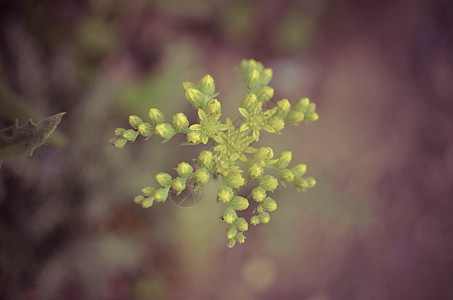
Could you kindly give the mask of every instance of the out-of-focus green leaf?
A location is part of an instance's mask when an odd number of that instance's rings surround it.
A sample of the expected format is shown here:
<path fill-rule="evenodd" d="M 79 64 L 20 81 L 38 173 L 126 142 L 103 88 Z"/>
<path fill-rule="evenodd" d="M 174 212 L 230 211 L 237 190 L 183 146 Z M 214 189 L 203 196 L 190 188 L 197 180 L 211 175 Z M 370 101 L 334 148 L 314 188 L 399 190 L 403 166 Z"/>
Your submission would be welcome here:
<path fill-rule="evenodd" d="M 19 126 L 19 123 L 16 119 L 16 124 L 0 130 L 0 165 L 3 160 L 6 159 L 18 156 L 28 155 L 32 155 L 34 150 L 44 144 L 61 121 L 61 117 L 66 113 L 62 112 L 50 117 L 46 118 L 35 124 L 31 119 L 24 126 Z"/>

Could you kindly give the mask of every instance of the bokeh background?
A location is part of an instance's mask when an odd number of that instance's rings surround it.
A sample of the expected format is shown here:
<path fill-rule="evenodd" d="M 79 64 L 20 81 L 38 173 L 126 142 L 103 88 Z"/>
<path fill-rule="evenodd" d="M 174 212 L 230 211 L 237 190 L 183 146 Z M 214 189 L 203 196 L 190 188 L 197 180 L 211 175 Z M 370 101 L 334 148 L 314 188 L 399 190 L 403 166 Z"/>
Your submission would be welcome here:
<path fill-rule="evenodd" d="M 9 126 L 16 118 L 22 123 L 31 118 L 35 121 L 62 111 L 67 112 L 48 146 L 37 149 L 33 156 L 6 160 L 0 171 L 0 299 L 298 299 L 319 300 L 352 299 L 453 299 L 453 7 L 451 1 L 433 0 L 370 1 L 350 0 L 189 0 L 64 0 L 1 0 L 0 5 L 0 80 L 1 126 Z M 317 188 L 300 194 L 291 186 L 274 193 L 279 206 L 268 225 L 249 228 L 246 244 L 226 249 L 225 226 L 219 218 L 223 207 L 215 202 L 217 183 L 209 184 L 196 207 L 181 208 L 169 201 L 145 210 L 131 201 L 141 188 L 154 183 L 154 173 L 171 171 L 179 161 L 192 159 L 204 147 L 179 147 L 180 139 L 162 145 L 157 139 L 140 140 L 120 151 L 107 143 L 116 127 L 126 127 L 128 114 L 146 115 L 149 107 L 159 107 L 167 116 L 180 112 L 196 117 L 184 97 L 181 82 L 196 81 L 208 72 L 215 78 L 225 116 L 239 116 L 236 109 L 245 91 L 235 68 L 242 58 L 255 58 L 274 70 L 273 85 L 277 99 L 286 97 L 293 103 L 305 95 L 318 104 L 319 122 L 288 127 L 282 136 L 264 136 L 259 144 L 274 145 L 275 151 L 292 150 L 294 161 L 308 164 L 308 174 L 317 178 Z"/>

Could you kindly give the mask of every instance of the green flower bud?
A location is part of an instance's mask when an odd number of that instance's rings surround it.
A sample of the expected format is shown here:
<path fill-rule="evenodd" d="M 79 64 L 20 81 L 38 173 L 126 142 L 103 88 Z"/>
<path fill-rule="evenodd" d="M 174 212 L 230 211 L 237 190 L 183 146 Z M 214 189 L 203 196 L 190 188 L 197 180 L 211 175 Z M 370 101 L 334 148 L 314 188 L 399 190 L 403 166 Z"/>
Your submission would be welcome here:
<path fill-rule="evenodd" d="M 192 144 L 198 144 L 202 141 L 201 137 L 201 133 L 196 131 L 191 131 L 191 132 L 187 134 L 187 141 Z"/>
<path fill-rule="evenodd" d="M 307 166 L 304 164 L 300 163 L 295 166 L 294 165 L 291 169 L 292 173 L 293 171 L 294 177 L 300 177 L 304 175 L 307 169 Z"/>
<path fill-rule="evenodd" d="M 272 191 L 276 189 L 278 185 L 278 182 L 276 178 L 271 175 L 267 175 L 262 177 L 261 177 L 259 181 L 260 181 L 260 186 L 264 188 L 267 191 Z"/>
<path fill-rule="evenodd" d="M 207 183 L 209 181 L 210 177 L 210 175 L 206 169 L 197 169 L 195 173 L 194 178 L 195 183 L 199 185 L 203 185 Z"/>
<path fill-rule="evenodd" d="M 141 203 L 143 208 L 148 208 L 152 206 L 154 202 L 154 198 L 152 197 L 150 198 L 145 198 L 143 202 Z"/>
<path fill-rule="evenodd" d="M 284 182 L 292 182 L 294 180 L 294 176 L 293 172 L 289 169 L 281 169 L 281 171 L 279 173 L 279 178 Z"/>
<path fill-rule="evenodd" d="M 227 228 L 226 235 L 228 239 L 230 239 L 234 239 L 234 238 L 238 232 L 237 228 L 233 225 L 231 225 Z"/>
<path fill-rule="evenodd" d="M 236 242 L 236 240 L 234 239 L 228 239 L 227 246 L 229 248 L 233 248 L 235 246 Z"/>
<path fill-rule="evenodd" d="M 154 133 L 154 129 L 152 125 L 149 123 L 143 123 L 138 126 L 138 131 L 142 136 L 149 137 Z"/>
<path fill-rule="evenodd" d="M 230 201 L 233 198 L 234 194 L 234 193 L 231 187 L 227 186 L 223 186 L 218 192 L 217 197 L 218 195 L 218 201 L 221 202 L 226 203 Z"/>
<path fill-rule="evenodd" d="M 260 75 L 261 80 L 261 84 L 262 86 L 266 86 L 271 80 L 273 76 L 273 70 L 270 68 L 265 68 L 261 73 L 261 77 Z"/>
<path fill-rule="evenodd" d="M 171 124 L 167 123 L 162 123 L 155 126 L 155 133 L 159 136 L 168 140 L 169 139 L 175 134 L 175 131 Z"/>
<path fill-rule="evenodd" d="M 185 94 L 186 98 L 193 107 L 198 108 L 203 107 L 205 103 L 205 97 L 199 90 L 192 88 L 188 88 L 185 92 Z"/>
<path fill-rule="evenodd" d="M 144 195 L 148 197 L 152 197 L 153 196 L 156 189 L 153 187 L 144 187 L 142 190 L 142 192 Z"/>
<path fill-rule="evenodd" d="M 305 113 L 304 112 L 305 116 L 307 114 L 314 113 L 316 110 L 316 104 L 312 102 L 310 103 L 309 104 Z"/>
<path fill-rule="evenodd" d="M 261 202 L 265 199 L 266 195 L 266 191 L 263 187 L 257 186 L 259 187 L 255 187 L 252 191 L 252 198 L 257 202 Z"/>
<path fill-rule="evenodd" d="M 271 212 L 276 210 L 277 208 L 277 204 L 272 198 L 268 197 L 260 204 L 266 211 L 271 211 Z"/>
<path fill-rule="evenodd" d="M 255 160 L 260 161 L 268 160 L 272 158 L 274 154 L 272 148 L 268 147 L 261 147 L 255 152 L 254 157 Z"/>
<path fill-rule="evenodd" d="M 260 102 L 265 103 L 271 99 L 274 95 L 274 90 L 272 87 L 266 86 L 262 88 L 257 98 Z"/>
<path fill-rule="evenodd" d="M 235 240 L 241 244 L 245 242 L 245 237 L 243 233 L 241 232 L 237 232 L 239 233 L 235 236 Z"/>
<path fill-rule="evenodd" d="M 154 194 L 154 197 L 157 202 L 162 202 L 166 200 L 168 196 L 169 188 L 160 188 L 156 190 Z"/>
<path fill-rule="evenodd" d="M 247 231 L 248 229 L 248 225 L 247 221 L 243 218 L 237 218 L 234 222 L 234 226 L 240 231 Z"/>
<path fill-rule="evenodd" d="M 115 135 L 121 137 L 123 136 L 126 131 L 126 129 L 122 128 L 116 128 L 115 131 Z"/>
<path fill-rule="evenodd" d="M 123 138 L 117 139 L 114 138 L 110 140 L 110 143 L 114 145 L 115 147 L 120 149 L 124 148 L 125 144 L 126 146 L 127 140 Z"/>
<path fill-rule="evenodd" d="M 186 162 L 182 162 L 178 164 L 177 168 L 177 172 L 180 177 L 184 178 L 188 178 L 192 176 L 193 168 L 189 163 Z"/>
<path fill-rule="evenodd" d="M 176 177 L 172 182 L 172 189 L 179 194 L 181 192 L 186 188 L 186 179 L 180 177 Z"/>
<path fill-rule="evenodd" d="M 173 124 L 177 131 L 180 132 L 186 132 L 188 129 L 189 123 L 188 119 L 184 113 L 178 113 L 173 116 Z"/>
<path fill-rule="evenodd" d="M 306 178 L 306 179 L 308 183 L 309 187 L 310 188 L 312 188 L 317 185 L 315 184 L 317 183 L 315 179 L 313 177 L 310 177 Z"/>
<path fill-rule="evenodd" d="M 241 175 L 240 173 L 230 173 L 229 175 L 224 178 L 226 183 L 230 186 L 235 189 L 237 189 L 245 184 L 245 180 Z"/>
<path fill-rule="evenodd" d="M 224 222 L 228 224 L 232 224 L 237 218 L 237 215 L 234 209 L 230 207 L 228 207 L 224 212 L 222 218 Z"/>
<path fill-rule="evenodd" d="M 268 213 L 264 212 L 260 213 L 259 217 L 260 223 L 265 224 L 269 223 L 270 219 L 270 215 Z"/>
<path fill-rule="evenodd" d="M 290 101 L 289 103 L 288 99 L 281 99 L 283 100 L 279 100 L 276 104 L 277 110 L 278 111 L 278 115 L 282 117 L 286 117 L 288 114 L 290 110 L 291 106 Z"/>
<path fill-rule="evenodd" d="M 319 119 L 319 115 L 315 112 L 311 112 L 313 113 L 309 113 L 305 114 L 304 119 L 305 122 L 314 122 L 318 120 Z"/>
<path fill-rule="evenodd" d="M 132 129 L 128 129 L 123 135 L 123 136 L 127 141 L 134 142 L 137 137 L 139 134 L 138 132 Z"/>
<path fill-rule="evenodd" d="M 205 150 L 201 152 L 198 158 L 198 162 L 200 166 L 207 167 L 209 168 L 212 164 L 214 160 L 213 152 Z"/>
<path fill-rule="evenodd" d="M 196 90 L 197 86 L 192 82 L 183 82 L 182 86 L 183 85 L 184 92 L 185 91 L 190 88 L 195 88 Z"/>
<path fill-rule="evenodd" d="M 263 167 L 257 164 L 253 164 L 253 165 L 249 167 L 249 173 L 251 177 L 255 179 L 256 178 L 260 177 L 263 173 L 264 171 Z"/>
<path fill-rule="evenodd" d="M 241 71 L 243 74 L 247 74 L 249 69 L 249 61 L 245 59 L 242 59 L 240 65 Z"/>
<path fill-rule="evenodd" d="M 129 124 L 135 129 L 137 129 L 139 125 L 143 123 L 143 121 L 140 117 L 135 115 L 131 115 L 130 117 L 129 115 Z"/>
<path fill-rule="evenodd" d="M 241 105 L 244 108 L 248 111 L 253 111 L 256 106 L 257 108 L 258 102 L 258 100 L 255 94 L 247 94 L 244 98 Z"/>
<path fill-rule="evenodd" d="M 207 104 L 206 111 L 211 115 L 217 115 L 221 113 L 221 106 L 220 102 L 216 99 L 211 99 Z"/>
<path fill-rule="evenodd" d="M 201 92 L 205 94 L 206 95 L 210 95 L 214 94 L 215 90 L 215 86 L 214 79 L 208 74 L 201 79 L 200 88 Z"/>
<path fill-rule="evenodd" d="M 157 182 L 162 186 L 164 187 L 168 187 L 172 185 L 172 176 L 166 173 L 158 173 L 155 177 Z"/>
<path fill-rule="evenodd" d="M 250 90 L 254 90 L 259 87 L 260 83 L 260 75 L 258 71 L 254 69 L 248 74 L 246 82 L 246 87 Z"/>
<path fill-rule="evenodd" d="M 239 196 L 234 196 L 232 200 L 229 202 L 230 206 L 231 207 L 236 210 L 244 210 L 248 208 L 249 204 L 248 200 L 246 198 Z"/>
<path fill-rule="evenodd" d="M 277 162 L 273 165 L 276 166 L 278 168 L 286 168 L 291 161 L 292 159 L 292 152 L 290 151 L 282 151 L 277 158 Z"/>
<path fill-rule="evenodd" d="M 275 131 L 276 132 L 280 131 L 284 129 L 285 123 L 283 119 L 279 117 L 272 117 L 272 118 L 268 120 L 268 123 Z"/>
<path fill-rule="evenodd" d="M 302 98 L 298 100 L 295 105 L 295 110 L 304 114 L 306 112 L 309 105 L 309 98 Z"/>
<path fill-rule="evenodd" d="M 294 111 L 290 111 L 287 117 L 288 120 L 291 124 L 296 125 L 303 121 L 304 119 L 304 114 L 301 112 L 293 110 Z"/>
<path fill-rule="evenodd" d="M 141 204 L 145 199 L 143 195 L 139 195 L 134 197 L 134 202 L 138 204 Z"/>
<path fill-rule="evenodd" d="M 260 223 L 260 219 L 259 216 L 255 216 L 257 215 L 253 216 L 252 216 L 250 220 L 250 223 L 255 226 L 256 225 Z"/>
<path fill-rule="evenodd" d="M 165 122 L 165 117 L 159 109 L 155 108 L 151 108 L 149 111 L 149 114 L 148 114 L 152 124 L 155 125 Z"/>
<path fill-rule="evenodd" d="M 316 185 L 316 181 L 314 178 L 310 177 L 308 178 L 296 178 L 294 181 L 294 185 L 298 188 L 302 189 L 304 191 L 310 188 L 312 188 Z"/>

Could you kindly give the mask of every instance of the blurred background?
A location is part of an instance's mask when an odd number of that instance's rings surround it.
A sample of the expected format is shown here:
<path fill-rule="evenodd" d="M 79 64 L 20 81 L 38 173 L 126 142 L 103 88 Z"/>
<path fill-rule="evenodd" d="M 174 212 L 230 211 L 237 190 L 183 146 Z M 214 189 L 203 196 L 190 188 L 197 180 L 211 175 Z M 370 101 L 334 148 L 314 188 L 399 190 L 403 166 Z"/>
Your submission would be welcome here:
<path fill-rule="evenodd" d="M 4 161 L 0 170 L 0 299 L 300 299 L 317 300 L 358 299 L 453 299 L 453 6 L 451 1 L 410 0 L 392 1 L 326 0 L 188 0 L 63 0 L 1 0 L 0 5 L 0 125 L 5 128 L 18 119 L 22 125 L 30 118 L 36 121 L 59 112 L 67 112 L 48 145 L 37 149 L 32 157 L 21 157 Z M 132 202 L 143 186 L 154 185 L 156 172 L 170 172 L 180 161 L 193 159 L 204 147 L 180 147 L 178 139 L 162 145 L 157 137 L 147 141 L 139 140 L 119 151 L 108 143 L 116 127 L 126 127 L 130 113 L 146 117 L 149 107 L 158 107 L 168 116 L 182 111 L 195 120 L 195 114 L 183 96 L 182 81 L 196 81 L 208 72 L 214 77 L 225 116 L 238 117 L 237 107 L 246 91 L 235 68 L 242 58 L 255 58 L 274 70 L 275 99 L 288 98 L 293 103 L 305 95 L 318 104 L 319 122 L 287 127 L 282 136 L 264 135 L 259 145 L 273 145 L 276 151 L 293 150 L 293 161 L 308 164 L 308 174 L 319 181 L 315 189 L 299 194 L 291 185 L 273 194 L 279 205 L 269 224 L 249 228 L 246 243 L 227 250 L 224 224 L 219 218 L 224 207 L 214 201 L 218 182 L 207 185 L 198 205 L 182 208 L 169 201 L 146 210 Z"/>

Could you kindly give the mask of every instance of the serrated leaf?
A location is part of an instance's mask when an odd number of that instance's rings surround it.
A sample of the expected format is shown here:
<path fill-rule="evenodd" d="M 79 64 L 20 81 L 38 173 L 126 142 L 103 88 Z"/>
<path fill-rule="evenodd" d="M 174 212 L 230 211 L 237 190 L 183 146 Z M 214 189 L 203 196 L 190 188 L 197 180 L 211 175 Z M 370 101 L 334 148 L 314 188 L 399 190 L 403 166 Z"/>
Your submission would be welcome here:
<path fill-rule="evenodd" d="M 0 130 L 0 165 L 3 160 L 14 157 L 26 155 L 32 156 L 34 150 L 44 144 L 56 128 L 61 121 L 61 117 L 66 113 L 62 112 L 50 117 L 44 119 L 35 124 L 31 119 L 23 126 L 19 126 L 18 121 L 13 125 L 9 127 Z"/>

